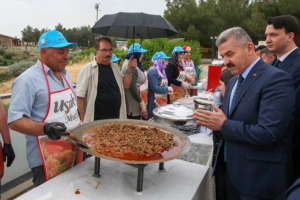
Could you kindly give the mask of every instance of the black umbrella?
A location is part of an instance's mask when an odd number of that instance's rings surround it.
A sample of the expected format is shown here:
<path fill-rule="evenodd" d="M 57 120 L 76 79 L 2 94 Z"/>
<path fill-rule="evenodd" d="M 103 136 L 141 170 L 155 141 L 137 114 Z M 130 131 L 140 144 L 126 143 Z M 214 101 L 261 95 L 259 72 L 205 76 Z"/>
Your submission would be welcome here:
<path fill-rule="evenodd" d="M 105 15 L 92 27 L 92 32 L 100 34 L 105 36 L 125 38 L 133 38 L 133 39 L 137 37 L 142 38 L 160 38 L 169 37 L 174 35 L 178 33 L 176 29 L 165 19 L 159 15 L 154 15 L 143 13 L 130 13 L 120 12 L 115 14 Z"/>

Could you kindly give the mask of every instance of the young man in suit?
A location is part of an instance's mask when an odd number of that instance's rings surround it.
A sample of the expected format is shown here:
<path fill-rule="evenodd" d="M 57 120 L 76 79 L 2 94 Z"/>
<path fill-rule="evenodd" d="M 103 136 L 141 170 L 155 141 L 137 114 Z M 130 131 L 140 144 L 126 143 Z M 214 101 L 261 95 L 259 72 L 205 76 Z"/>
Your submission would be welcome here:
<path fill-rule="evenodd" d="M 277 60 L 273 61 L 271 64 L 279 69 L 284 70 L 292 76 L 294 84 L 294 88 L 296 91 L 295 118 L 294 130 L 293 139 L 293 163 L 295 178 L 300 177 L 300 49 L 296 46 L 295 41 L 299 29 L 298 20 L 294 17 L 290 15 L 281 15 L 283 16 L 271 17 L 267 19 L 267 26 L 265 31 L 266 39 L 266 43 L 269 49 L 277 54 Z"/>
<path fill-rule="evenodd" d="M 223 169 L 225 172 L 225 181 L 226 193 L 229 200 L 252 200 L 271 199 L 278 200 L 283 198 L 285 192 L 292 182 L 292 162 L 291 158 L 292 142 L 293 110 L 295 101 L 293 97 L 295 93 L 291 76 L 287 73 L 270 66 L 265 63 L 255 54 L 254 45 L 248 34 L 242 28 L 236 27 L 223 31 L 219 36 L 216 42 L 221 55 L 224 59 L 224 65 L 236 76 L 231 79 L 227 85 L 223 101 L 223 111 L 219 109 L 213 104 L 214 112 L 202 110 L 198 110 L 194 112 L 194 117 L 197 123 L 221 134 L 221 138 L 218 147 L 215 164 L 214 174 L 220 173 Z"/>

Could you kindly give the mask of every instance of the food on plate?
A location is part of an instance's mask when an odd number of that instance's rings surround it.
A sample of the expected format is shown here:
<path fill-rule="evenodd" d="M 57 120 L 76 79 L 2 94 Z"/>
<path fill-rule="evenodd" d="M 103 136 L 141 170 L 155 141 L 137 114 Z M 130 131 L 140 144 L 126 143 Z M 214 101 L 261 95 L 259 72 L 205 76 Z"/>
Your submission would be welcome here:
<path fill-rule="evenodd" d="M 171 150 L 173 147 L 178 145 L 178 140 L 180 140 L 178 137 L 172 134 L 155 127 L 149 127 L 127 124 L 114 124 L 112 123 L 108 126 L 100 126 L 94 127 L 84 134 L 83 141 L 93 150 L 101 154 L 117 158 L 135 160 L 156 159 L 161 157 L 163 152 Z"/>

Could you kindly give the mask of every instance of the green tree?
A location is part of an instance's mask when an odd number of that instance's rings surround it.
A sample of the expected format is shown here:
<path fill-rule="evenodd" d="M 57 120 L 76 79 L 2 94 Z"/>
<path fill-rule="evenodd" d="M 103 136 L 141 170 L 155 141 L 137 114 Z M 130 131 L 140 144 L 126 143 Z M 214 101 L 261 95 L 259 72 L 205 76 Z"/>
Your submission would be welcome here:
<path fill-rule="evenodd" d="M 188 39 L 199 40 L 200 39 L 199 34 L 201 34 L 200 29 L 199 31 L 195 25 L 199 19 L 199 14 L 198 7 L 195 0 L 166 0 L 166 6 L 167 8 L 164 13 L 164 18 L 165 18 L 176 28 L 179 33 L 179 34 L 174 37 L 185 37 Z"/>
<path fill-rule="evenodd" d="M 25 43 L 26 41 L 28 45 L 29 42 L 35 42 L 34 31 L 32 27 L 28 25 L 28 26 L 21 31 L 22 35 L 22 39 Z"/>

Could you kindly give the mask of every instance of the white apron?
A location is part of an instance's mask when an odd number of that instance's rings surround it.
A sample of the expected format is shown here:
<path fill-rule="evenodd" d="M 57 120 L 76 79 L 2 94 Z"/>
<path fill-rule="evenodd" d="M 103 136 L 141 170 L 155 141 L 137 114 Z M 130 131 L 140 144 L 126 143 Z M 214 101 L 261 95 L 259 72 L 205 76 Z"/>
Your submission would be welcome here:
<path fill-rule="evenodd" d="M 181 87 L 171 84 L 171 86 L 173 89 L 173 94 L 170 95 L 170 103 L 171 103 L 181 98 L 185 95 L 186 91 Z M 178 77 L 175 79 L 181 82 L 184 82 L 186 73 L 186 70 L 179 70 L 181 69 L 177 66 L 179 73 Z"/>
<path fill-rule="evenodd" d="M 146 108 L 147 108 L 148 101 L 147 97 L 148 91 L 148 86 L 147 71 L 144 71 L 143 74 L 145 77 L 145 81 L 142 83 L 138 85 L 137 85 L 140 96 L 145 104 Z M 147 120 L 148 118 L 148 113 L 146 109 L 146 114 L 141 116 L 143 117 L 142 118 Z"/>
<path fill-rule="evenodd" d="M 77 147 L 70 141 L 63 138 L 56 140 L 52 140 L 47 137 L 49 136 L 37 136 L 37 141 L 43 164 L 44 168 L 45 178 L 46 181 L 55 176 L 65 171 L 73 166 L 76 156 L 77 151 Z M 77 109 L 76 98 L 70 85 L 62 73 L 61 75 L 66 82 L 68 87 L 62 90 L 50 92 L 50 87 L 49 83 L 43 63 L 42 64 L 42 68 L 45 78 L 47 84 L 48 92 L 48 99 L 49 101 L 47 111 L 43 121 L 48 123 L 53 122 L 61 122 L 65 124 L 68 130 L 71 130 L 75 128 L 80 125 L 80 121 Z"/>
<path fill-rule="evenodd" d="M 160 106 L 168 104 L 167 103 L 167 94 L 162 94 L 154 93 L 154 97 L 156 101 Z M 163 86 L 168 87 L 168 82 L 167 78 L 160 78 L 160 85 L 158 86 Z"/>
<path fill-rule="evenodd" d="M 187 61 L 185 60 L 183 61 L 185 65 L 186 75 L 189 75 L 187 76 L 192 77 L 194 74 L 195 76 L 194 69 L 194 65 L 191 61 Z"/>

